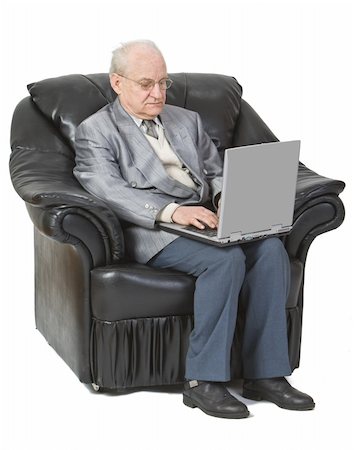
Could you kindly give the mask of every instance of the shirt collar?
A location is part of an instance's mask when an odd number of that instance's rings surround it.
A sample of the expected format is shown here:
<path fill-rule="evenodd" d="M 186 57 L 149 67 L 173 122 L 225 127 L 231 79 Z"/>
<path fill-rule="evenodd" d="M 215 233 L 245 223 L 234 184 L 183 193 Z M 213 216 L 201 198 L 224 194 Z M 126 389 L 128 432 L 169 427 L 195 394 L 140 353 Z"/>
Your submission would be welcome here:
<path fill-rule="evenodd" d="M 143 121 L 143 119 L 138 118 L 128 113 L 133 120 L 136 124 L 139 128 L 140 127 Z M 155 123 L 163 128 L 164 128 L 161 122 L 161 121 L 158 116 L 154 119 L 153 120 Z"/>

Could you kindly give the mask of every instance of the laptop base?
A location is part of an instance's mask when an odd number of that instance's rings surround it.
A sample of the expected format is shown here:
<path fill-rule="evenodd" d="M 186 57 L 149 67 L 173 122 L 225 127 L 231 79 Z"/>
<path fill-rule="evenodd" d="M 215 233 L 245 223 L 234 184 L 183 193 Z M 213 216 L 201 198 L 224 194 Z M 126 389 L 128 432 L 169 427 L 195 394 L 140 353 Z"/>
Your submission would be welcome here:
<path fill-rule="evenodd" d="M 196 231 L 192 231 L 191 227 L 182 226 L 178 227 L 174 224 L 174 226 L 172 227 L 165 223 L 160 222 L 158 225 L 159 228 L 167 232 L 172 233 L 188 238 L 202 242 L 219 247 L 226 247 L 240 244 L 244 244 L 272 237 L 282 237 L 288 235 L 292 229 L 288 229 L 285 231 L 280 231 L 276 233 L 268 233 L 251 236 L 241 236 L 240 238 L 232 240 L 232 237 L 220 239 L 215 236 L 215 239 L 209 236 L 203 236 L 203 230 L 199 230 L 195 228 Z"/>

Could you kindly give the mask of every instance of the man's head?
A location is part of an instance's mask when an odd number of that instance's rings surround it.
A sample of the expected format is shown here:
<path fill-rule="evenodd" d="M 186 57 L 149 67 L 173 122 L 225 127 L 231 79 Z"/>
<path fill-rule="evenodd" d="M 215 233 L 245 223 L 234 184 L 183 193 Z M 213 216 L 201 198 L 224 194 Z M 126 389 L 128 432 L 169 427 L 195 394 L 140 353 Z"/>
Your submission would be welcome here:
<path fill-rule="evenodd" d="M 119 96 L 123 108 L 129 113 L 141 119 L 154 119 L 162 110 L 166 100 L 166 88 L 167 70 L 165 61 L 160 51 L 154 43 L 150 41 L 132 41 L 123 44 L 113 52 L 110 73 L 110 82 L 113 89 Z"/>

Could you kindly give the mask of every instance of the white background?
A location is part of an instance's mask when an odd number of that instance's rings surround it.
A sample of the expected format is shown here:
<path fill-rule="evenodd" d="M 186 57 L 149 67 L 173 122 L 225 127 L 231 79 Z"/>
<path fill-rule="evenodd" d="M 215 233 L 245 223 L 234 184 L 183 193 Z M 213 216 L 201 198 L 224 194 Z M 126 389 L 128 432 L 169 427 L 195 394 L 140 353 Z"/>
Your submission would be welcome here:
<path fill-rule="evenodd" d="M 336 448 L 344 450 L 353 448 L 353 344 L 353 180 L 354 15 L 351 1 L 280 0 L 258 1 L 115 0 L 5 1 L 1 1 L 1 129 L 1 300 L 0 407 L 2 412 L 0 442 L 2 449 L 79 449 L 114 448 L 135 449 L 220 448 L 255 449 Z M 252 413 L 251 419 L 236 421 L 215 419 L 183 406 L 181 395 L 175 392 L 139 392 L 123 396 L 92 393 L 81 384 L 35 329 L 33 305 L 33 255 L 32 226 L 24 205 L 11 186 L 8 171 L 10 121 L 14 107 L 27 94 L 26 85 L 31 82 L 66 74 L 107 72 L 112 50 L 122 41 L 137 38 L 154 39 L 165 55 L 170 72 L 211 72 L 235 76 L 244 87 L 244 96 L 280 139 L 302 139 L 301 159 L 309 168 L 329 177 L 343 180 L 348 184 L 341 197 L 347 208 L 347 218 L 340 228 L 317 238 L 310 249 L 306 273 L 304 322 L 301 366 L 290 379 L 295 386 L 313 395 L 317 404 L 315 411 L 299 413 L 281 410 L 272 404 L 247 402 Z"/>

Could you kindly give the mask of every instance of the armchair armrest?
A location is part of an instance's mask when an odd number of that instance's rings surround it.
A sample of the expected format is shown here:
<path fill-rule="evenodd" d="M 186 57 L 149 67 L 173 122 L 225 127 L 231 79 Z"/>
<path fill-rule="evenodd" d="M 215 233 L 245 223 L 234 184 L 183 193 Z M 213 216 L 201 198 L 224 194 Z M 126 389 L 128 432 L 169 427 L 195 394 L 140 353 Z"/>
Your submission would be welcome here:
<path fill-rule="evenodd" d="M 10 168 L 11 176 L 15 189 L 27 205 L 27 209 L 34 224 L 41 232 L 59 241 L 74 244 L 81 240 L 90 251 L 94 265 L 101 264 L 111 264 L 120 260 L 124 254 L 124 242 L 122 230 L 119 220 L 106 204 L 85 191 L 71 174 L 72 172 L 73 161 L 64 154 L 55 152 L 51 154 L 51 158 L 43 158 L 43 151 L 17 146 L 13 150 L 10 161 Z M 27 157 L 30 152 L 31 158 Z"/>
<path fill-rule="evenodd" d="M 307 202 L 315 198 L 329 194 L 338 195 L 342 192 L 345 187 L 345 183 L 341 181 L 328 178 L 320 175 L 305 166 L 303 163 L 299 163 L 298 174 L 295 205 L 295 212 L 300 211 L 302 206 Z"/>
<path fill-rule="evenodd" d="M 307 168 L 303 163 L 299 164 L 294 216 L 294 226 L 289 236 L 285 240 L 285 246 L 290 256 L 295 257 L 304 262 L 310 245 L 317 236 L 340 226 L 344 219 L 345 212 L 343 203 L 338 196 L 344 189 L 345 183 L 341 181 L 328 178 L 320 175 Z"/>

